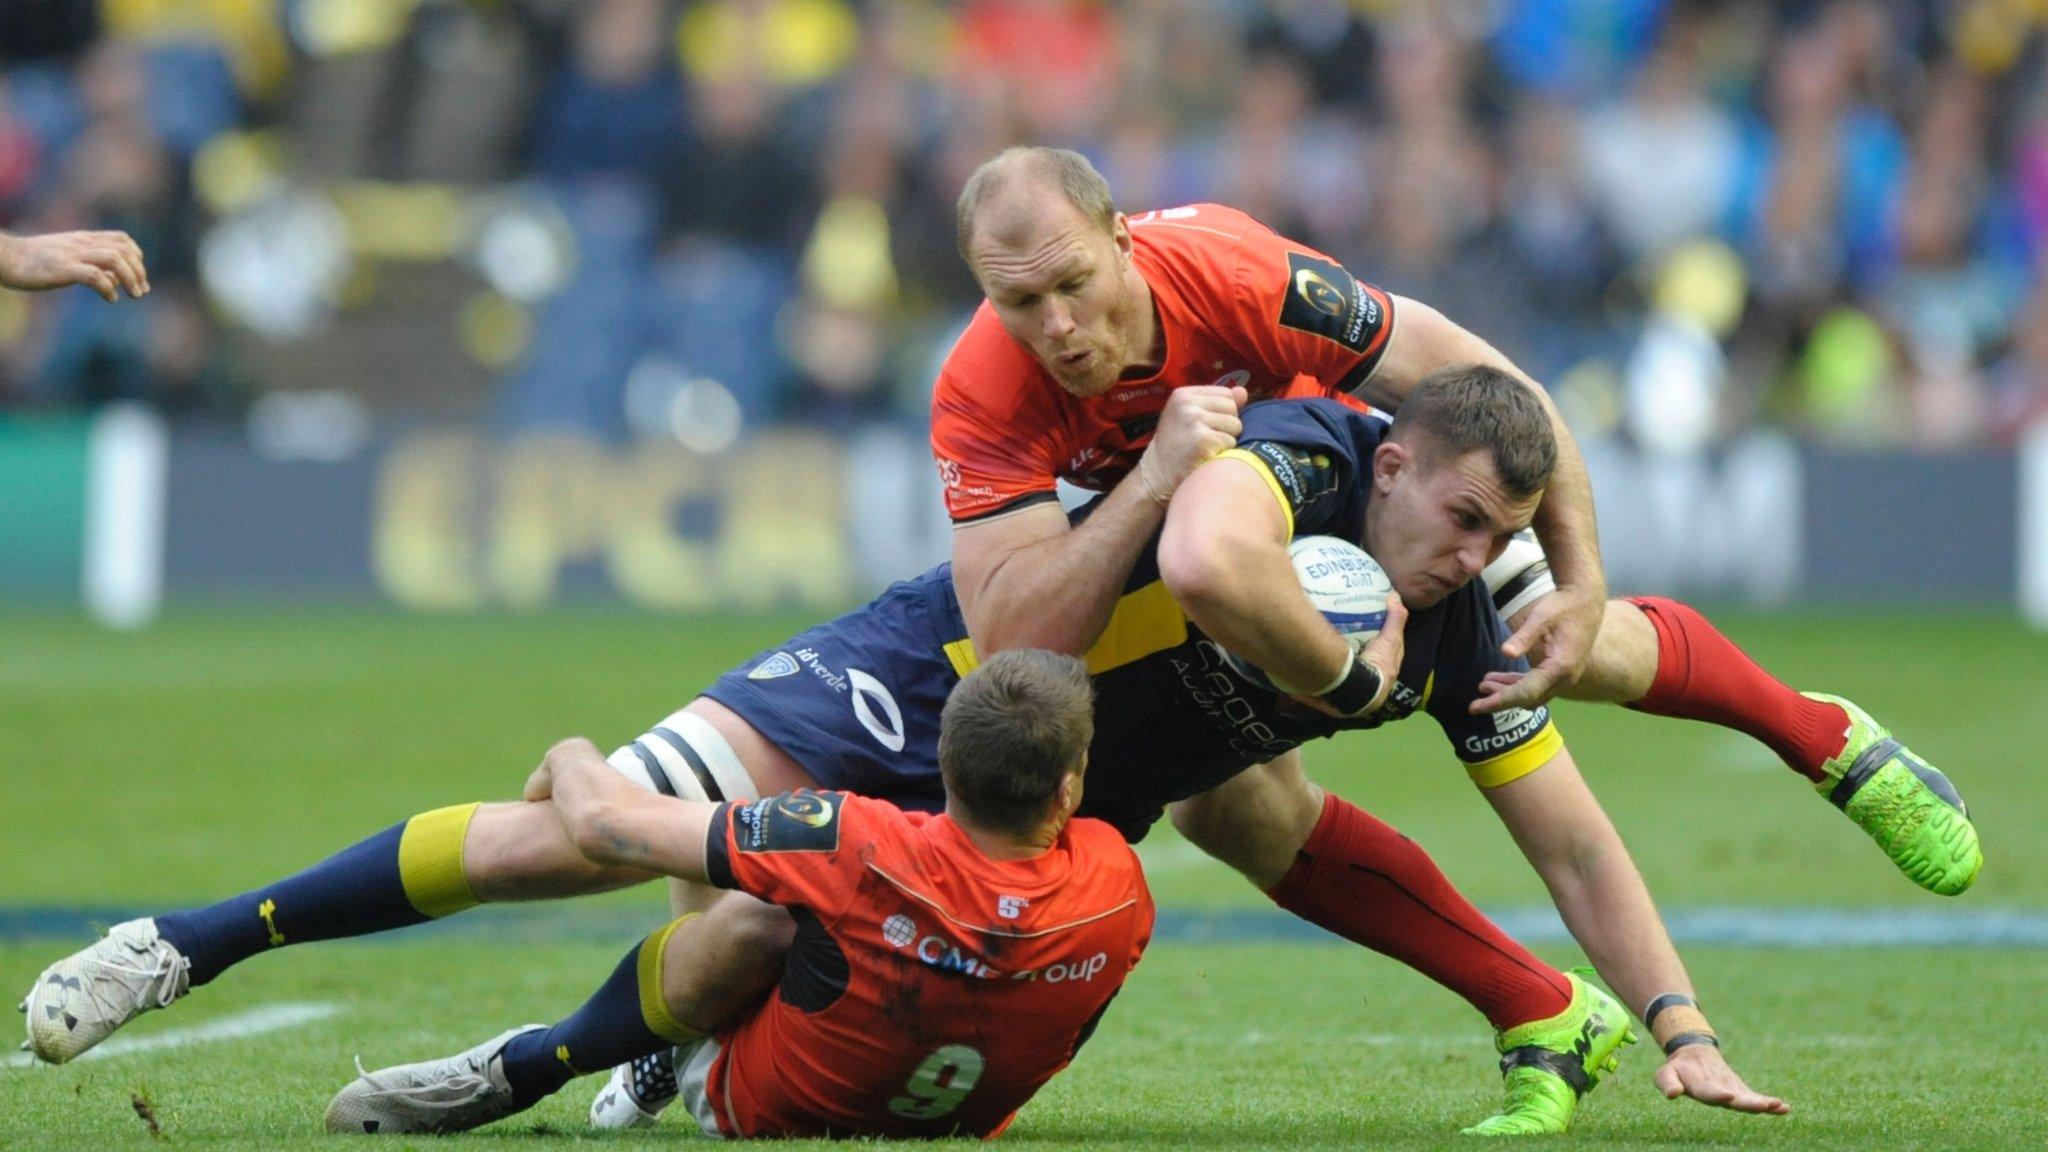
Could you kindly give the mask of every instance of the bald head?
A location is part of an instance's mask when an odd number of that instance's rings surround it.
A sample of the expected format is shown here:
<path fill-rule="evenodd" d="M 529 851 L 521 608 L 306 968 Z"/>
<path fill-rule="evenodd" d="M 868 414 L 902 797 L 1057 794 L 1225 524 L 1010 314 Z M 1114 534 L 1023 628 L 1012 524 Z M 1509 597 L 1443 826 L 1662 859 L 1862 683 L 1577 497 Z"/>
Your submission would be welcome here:
<path fill-rule="evenodd" d="M 1116 210 L 1106 181 L 1085 157 L 1066 148 L 1012 147 L 977 168 L 967 181 L 956 205 L 956 240 L 960 252 L 971 268 L 976 267 L 972 252 L 977 229 L 985 223 L 999 233 L 1030 225 L 1045 207 L 1048 195 L 1062 200 L 1107 235 L 1113 233 Z"/>

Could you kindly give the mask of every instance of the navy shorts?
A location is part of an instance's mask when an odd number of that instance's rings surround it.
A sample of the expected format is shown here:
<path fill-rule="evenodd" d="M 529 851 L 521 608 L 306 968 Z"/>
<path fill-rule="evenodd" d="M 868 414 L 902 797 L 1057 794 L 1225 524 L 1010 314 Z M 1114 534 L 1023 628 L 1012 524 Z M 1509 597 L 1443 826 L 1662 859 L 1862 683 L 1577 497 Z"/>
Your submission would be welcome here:
<path fill-rule="evenodd" d="M 939 811 L 945 802 L 937 755 L 940 716 L 945 699 L 959 679 L 943 646 L 961 634 L 949 584 L 939 587 L 930 573 L 915 580 L 896 583 L 867 606 L 805 631 L 720 677 L 703 695 L 727 706 L 793 759 L 822 787 L 888 801 L 908 810 Z"/>

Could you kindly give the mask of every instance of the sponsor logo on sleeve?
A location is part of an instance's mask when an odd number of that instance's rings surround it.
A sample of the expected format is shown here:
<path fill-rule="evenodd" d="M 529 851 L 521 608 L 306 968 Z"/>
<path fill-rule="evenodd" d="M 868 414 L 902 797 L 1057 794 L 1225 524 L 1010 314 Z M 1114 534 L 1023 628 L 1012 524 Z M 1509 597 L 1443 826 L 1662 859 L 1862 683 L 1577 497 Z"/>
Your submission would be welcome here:
<path fill-rule="evenodd" d="M 1336 491 L 1338 484 L 1336 472 L 1331 458 L 1327 455 L 1269 441 L 1253 441 L 1239 446 L 1266 464 L 1286 496 L 1290 508 L 1297 515 L 1315 501 Z"/>
<path fill-rule="evenodd" d="M 1289 282 L 1279 317 L 1279 325 L 1321 336 L 1362 354 L 1370 345 L 1384 323 L 1384 310 L 1356 279 L 1336 263 L 1300 252 L 1288 253 Z"/>
<path fill-rule="evenodd" d="M 733 810 L 734 839 L 739 851 L 750 853 L 796 852 L 834 852 L 839 846 L 839 808 L 841 797 L 835 794 L 802 792 L 764 798 Z"/>
<path fill-rule="evenodd" d="M 1476 756 L 1490 756 L 1516 748 L 1533 736 L 1548 720 L 1548 707 L 1540 707 L 1534 710 L 1510 709 L 1492 715 L 1495 732 L 1492 736 L 1467 735 L 1462 742 L 1466 753 Z"/>
<path fill-rule="evenodd" d="M 777 651 L 759 664 L 746 675 L 749 680 L 769 680 L 795 675 L 801 668 L 794 657 L 785 652 Z"/>

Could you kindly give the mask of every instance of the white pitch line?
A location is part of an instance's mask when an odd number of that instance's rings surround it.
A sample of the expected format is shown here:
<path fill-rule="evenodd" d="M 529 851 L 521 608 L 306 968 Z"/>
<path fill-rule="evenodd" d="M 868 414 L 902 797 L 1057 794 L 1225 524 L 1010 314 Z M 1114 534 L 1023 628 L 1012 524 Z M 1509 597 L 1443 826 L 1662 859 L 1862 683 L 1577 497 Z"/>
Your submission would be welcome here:
<path fill-rule="evenodd" d="M 77 1062 L 165 1049 L 181 1048 L 219 1041 L 252 1037 L 320 1020 L 339 1014 L 342 1007 L 331 1003 L 290 1002 L 256 1008 L 191 1027 L 172 1029 L 142 1037 L 112 1039 L 78 1057 Z M 37 1062 L 29 1053 L 15 1053 L 6 1060 L 4 1068 L 24 1068 L 34 1066 Z"/>

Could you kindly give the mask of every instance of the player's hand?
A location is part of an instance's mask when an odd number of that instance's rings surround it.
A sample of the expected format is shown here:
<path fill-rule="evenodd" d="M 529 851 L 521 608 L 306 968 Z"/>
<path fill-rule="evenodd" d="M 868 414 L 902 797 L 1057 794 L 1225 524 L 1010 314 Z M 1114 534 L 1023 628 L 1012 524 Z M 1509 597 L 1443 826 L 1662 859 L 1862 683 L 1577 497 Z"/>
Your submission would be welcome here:
<path fill-rule="evenodd" d="M 1170 394 L 1149 444 L 1139 461 L 1135 478 L 1154 502 L 1165 504 L 1182 481 L 1203 463 L 1235 445 L 1242 428 L 1239 412 L 1250 398 L 1245 388 L 1208 385 L 1179 387 Z"/>
<path fill-rule="evenodd" d="M 1490 675 L 1486 680 L 1502 680 L 1471 705 L 1474 714 L 1513 708 L 1533 708 L 1546 702 L 1562 687 L 1576 679 L 1589 658 L 1605 609 L 1605 598 L 1596 591 L 1560 585 L 1556 591 L 1538 600 L 1530 609 L 1517 629 L 1502 646 L 1502 653 L 1512 659 L 1537 654 L 1532 670 L 1508 683 L 1505 674 Z"/>
<path fill-rule="evenodd" d="M 1728 1064 L 1719 1049 L 1709 1045 L 1697 1044 L 1679 1048 L 1654 1075 L 1656 1086 L 1669 1100 L 1684 1095 L 1702 1103 L 1741 1112 L 1778 1115 L 1789 1114 L 1790 1106 L 1780 1098 L 1765 1095 L 1752 1090 Z"/>
<path fill-rule="evenodd" d="M 78 285 L 89 287 L 110 303 L 118 300 L 122 291 L 136 299 L 150 291 L 141 249 L 127 233 L 118 231 L 79 231 L 35 236 L 0 236 L 0 286 L 26 291 L 40 291 Z"/>
<path fill-rule="evenodd" d="M 551 752 L 528 777 L 523 790 L 523 800 L 536 803 L 552 799 L 554 782 Z"/>
<path fill-rule="evenodd" d="M 1381 699 L 1371 711 L 1378 711 L 1390 696 L 1405 658 L 1405 625 L 1408 613 L 1399 593 L 1390 590 L 1387 595 L 1385 608 L 1386 616 L 1379 633 L 1368 642 L 1360 653 L 1360 658 L 1379 672 L 1384 688 Z"/>

